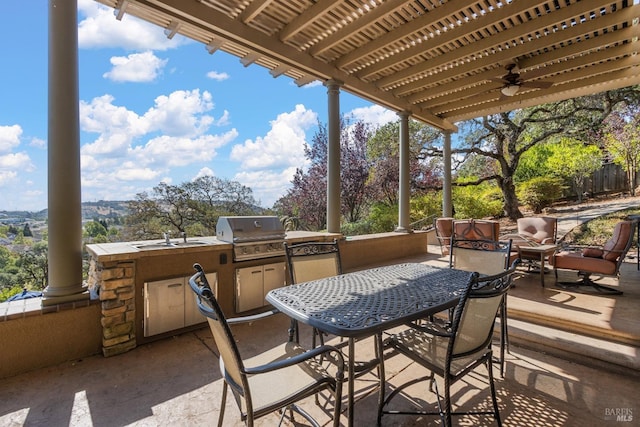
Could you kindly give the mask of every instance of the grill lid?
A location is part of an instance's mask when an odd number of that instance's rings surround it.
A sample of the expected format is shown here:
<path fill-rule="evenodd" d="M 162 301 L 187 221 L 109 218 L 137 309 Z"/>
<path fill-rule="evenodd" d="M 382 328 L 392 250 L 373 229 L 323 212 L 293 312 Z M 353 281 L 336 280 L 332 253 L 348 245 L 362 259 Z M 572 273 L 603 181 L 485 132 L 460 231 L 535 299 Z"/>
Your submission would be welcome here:
<path fill-rule="evenodd" d="M 285 231 L 277 216 L 220 216 L 216 226 L 216 235 L 218 240 L 226 242 L 234 243 L 253 242 L 269 240 L 283 240 L 285 237 Z"/>

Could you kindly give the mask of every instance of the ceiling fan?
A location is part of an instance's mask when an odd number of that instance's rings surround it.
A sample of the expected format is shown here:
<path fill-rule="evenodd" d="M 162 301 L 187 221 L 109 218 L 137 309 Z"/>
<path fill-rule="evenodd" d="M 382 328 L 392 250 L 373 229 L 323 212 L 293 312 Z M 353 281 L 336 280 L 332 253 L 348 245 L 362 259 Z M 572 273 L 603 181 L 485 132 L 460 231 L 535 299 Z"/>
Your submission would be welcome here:
<path fill-rule="evenodd" d="M 502 94 L 502 97 L 510 97 L 516 95 L 519 91 L 521 87 L 537 88 L 544 89 L 551 87 L 554 82 L 542 81 L 525 81 L 520 78 L 519 70 L 516 63 L 510 63 L 505 66 L 507 73 L 500 78 L 494 78 L 491 80 L 503 83 L 503 86 L 500 90 Z"/>

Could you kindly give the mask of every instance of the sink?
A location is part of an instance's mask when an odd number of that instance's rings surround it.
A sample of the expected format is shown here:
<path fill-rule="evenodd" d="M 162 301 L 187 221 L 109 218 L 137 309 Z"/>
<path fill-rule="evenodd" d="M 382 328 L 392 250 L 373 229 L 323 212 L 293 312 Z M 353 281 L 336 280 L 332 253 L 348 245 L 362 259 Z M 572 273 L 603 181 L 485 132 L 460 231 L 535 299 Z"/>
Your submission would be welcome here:
<path fill-rule="evenodd" d="M 160 243 L 150 243 L 135 245 L 131 245 L 134 247 L 138 249 L 158 249 L 171 248 L 175 248 L 176 246 L 174 243 L 168 244 L 164 242 Z"/>
<path fill-rule="evenodd" d="M 188 242 L 180 241 L 172 242 L 168 244 L 165 242 L 146 243 L 137 245 L 132 245 L 137 249 L 143 250 L 162 249 L 172 248 L 185 247 L 197 246 L 206 244 L 206 242 L 193 240 L 195 241 L 186 241 Z"/>
<path fill-rule="evenodd" d="M 181 241 L 177 242 L 172 242 L 172 245 L 178 247 L 182 247 L 195 246 L 207 244 L 207 242 L 199 241 L 191 241 L 183 242 L 185 241 Z"/>

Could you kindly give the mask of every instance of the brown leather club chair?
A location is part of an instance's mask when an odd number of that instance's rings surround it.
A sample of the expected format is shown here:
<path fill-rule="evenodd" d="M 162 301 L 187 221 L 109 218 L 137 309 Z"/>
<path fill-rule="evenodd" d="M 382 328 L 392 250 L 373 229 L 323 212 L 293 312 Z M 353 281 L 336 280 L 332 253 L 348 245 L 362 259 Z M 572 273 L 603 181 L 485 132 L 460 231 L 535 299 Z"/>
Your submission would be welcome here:
<path fill-rule="evenodd" d="M 558 276 L 557 269 L 578 270 L 578 275 L 584 277 L 581 281 L 574 283 L 563 282 L 562 286 L 575 287 L 590 286 L 603 293 L 621 295 L 623 291 L 598 284 L 590 279 L 592 274 L 618 277 L 620 267 L 633 241 L 636 223 L 631 221 L 621 221 L 615 225 L 612 237 L 601 247 L 593 247 L 577 248 L 581 251 L 562 250 L 550 257 L 550 262 L 553 266 L 557 283 Z"/>

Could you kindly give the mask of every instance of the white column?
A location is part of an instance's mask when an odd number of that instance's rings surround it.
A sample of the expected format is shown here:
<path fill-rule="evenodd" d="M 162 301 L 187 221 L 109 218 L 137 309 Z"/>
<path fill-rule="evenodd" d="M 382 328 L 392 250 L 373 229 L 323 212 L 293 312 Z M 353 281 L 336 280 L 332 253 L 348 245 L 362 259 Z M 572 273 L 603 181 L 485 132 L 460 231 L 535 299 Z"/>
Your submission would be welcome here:
<path fill-rule="evenodd" d="M 404 111 L 397 114 L 400 116 L 399 137 L 399 211 L 398 226 L 395 231 L 400 232 L 411 232 L 410 225 L 410 161 L 409 138 L 409 113 Z"/>
<path fill-rule="evenodd" d="M 328 100 L 328 136 L 327 169 L 327 231 L 331 233 L 340 233 L 340 227 L 340 139 L 340 89 L 342 82 L 334 80 L 329 80 L 324 84 L 327 88 Z"/>
<path fill-rule="evenodd" d="M 452 217 L 452 189 L 451 166 L 451 131 L 445 131 L 444 136 L 445 136 L 443 150 L 443 184 L 442 197 L 443 217 Z"/>
<path fill-rule="evenodd" d="M 43 305 L 49 305 L 89 298 L 82 282 L 82 233 L 81 210 L 79 111 L 77 11 L 77 0 L 49 0 L 49 38 L 48 143 L 48 285 L 44 292 Z"/>

